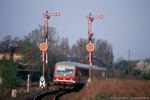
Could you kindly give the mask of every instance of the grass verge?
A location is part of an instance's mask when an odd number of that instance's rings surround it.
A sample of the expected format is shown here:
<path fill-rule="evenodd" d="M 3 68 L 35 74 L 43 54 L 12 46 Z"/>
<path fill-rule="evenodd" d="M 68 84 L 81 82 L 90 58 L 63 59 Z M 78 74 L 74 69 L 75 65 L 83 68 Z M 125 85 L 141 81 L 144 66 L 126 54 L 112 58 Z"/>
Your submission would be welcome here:
<path fill-rule="evenodd" d="M 133 99 L 138 97 L 141 98 L 143 97 L 147 99 L 150 99 L 150 81 L 138 80 L 131 80 L 115 79 L 101 79 L 93 78 L 92 82 L 87 86 L 87 85 L 78 93 L 77 94 L 75 98 L 73 99 L 76 100 L 107 100 L 114 99 L 114 100 L 118 98 L 133 98 Z"/>

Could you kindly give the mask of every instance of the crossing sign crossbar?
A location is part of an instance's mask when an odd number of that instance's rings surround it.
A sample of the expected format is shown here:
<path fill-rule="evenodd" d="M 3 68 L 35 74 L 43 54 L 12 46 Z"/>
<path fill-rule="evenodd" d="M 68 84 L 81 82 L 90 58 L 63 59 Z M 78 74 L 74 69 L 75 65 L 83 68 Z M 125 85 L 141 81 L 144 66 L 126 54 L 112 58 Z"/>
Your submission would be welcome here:
<path fill-rule="evenodd" d="M 40 87 L 43 88 L 45 87 L 45 78 L 42 76 L 41 75 L 40 82 Z"/>

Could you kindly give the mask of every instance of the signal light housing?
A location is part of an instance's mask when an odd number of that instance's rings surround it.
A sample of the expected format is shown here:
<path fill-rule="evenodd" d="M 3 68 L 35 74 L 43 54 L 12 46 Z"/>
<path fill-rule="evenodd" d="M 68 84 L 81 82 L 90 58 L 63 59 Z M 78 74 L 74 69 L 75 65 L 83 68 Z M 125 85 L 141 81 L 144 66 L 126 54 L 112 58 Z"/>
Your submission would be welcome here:
<path fill-rule="evenodd" d="M 100 19 L 103 19 L 103 15 L 100 15 Z"/>

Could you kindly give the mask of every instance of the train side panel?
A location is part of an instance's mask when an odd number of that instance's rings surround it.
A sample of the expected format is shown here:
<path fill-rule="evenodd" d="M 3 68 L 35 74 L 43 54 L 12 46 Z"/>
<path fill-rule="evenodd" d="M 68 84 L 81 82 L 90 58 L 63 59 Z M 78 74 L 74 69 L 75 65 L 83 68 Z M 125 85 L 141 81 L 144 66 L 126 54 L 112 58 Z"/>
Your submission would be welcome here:
<path fill-rule="evenodd" d="M 76 77 L 76 83 L 79 84 L 86 84 L 87 81 L 89 76 L 89 73 L 87 68 L 82 68 L 78 66 L 77 68 Z"/>

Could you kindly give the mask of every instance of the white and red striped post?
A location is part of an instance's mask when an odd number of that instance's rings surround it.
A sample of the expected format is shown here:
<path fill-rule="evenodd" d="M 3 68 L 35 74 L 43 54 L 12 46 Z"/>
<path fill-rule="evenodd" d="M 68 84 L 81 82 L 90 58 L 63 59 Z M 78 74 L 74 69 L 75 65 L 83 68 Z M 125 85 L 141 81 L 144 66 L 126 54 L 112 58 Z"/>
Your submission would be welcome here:
<path fill-rule="evenodd" d="M 48 33 L 48 20 L 50 17 L 51 16 L 46 16 L 45 21 L 45 31 L 46 35 L 45 39 L 46 37 L 45 41 L 46 39 L 46 44 L 49 44 L 47 43 Z M 46 71 L 48 67 L 48 62 L 47 49 L 46 52 L 46 62 L 45 60 L 46 66 Z"/>
<path fill-rule="evenodd" d="M 48 48 L 46 43 L 41 43 L 39 47 L 42 52 L 42 56 L 43 68 L 43 78 L 44 76 L 44 68 L 45 56 L 45 52 L 47 49 Z"/>
<path fill-rule="evenodd" d="M 43 78 L 44 76 L 44 66 L 45 58 L 45 54 L 43 50 L 42 52 L 42 56 L 43 68 Z"/>
<path fill-rule="evenodd" d="M 91 16 L 91 12 L 88 17 L 87 15 L 86 18 L 88 18 L 88 29 L 89 43 L 93 42 L 92 41 L 92 36 L 95 34 L 91 33 L 91 24 L 94 19 L 94 18 L 98 18 L 103 19 L 103 15 L 97 16 Z M 91 80 L 91 76 L 92 72 L 91 74 L 92 70 L 92 53 L 93 52 L 89 51 L 89 62 L 90 66 L 89 71 L 89 77 Z"/>
<path fill-rule="evenodd" d="M 60 13 L 48 13 L 48 11 L 45 11 L 47 12 L 42 14 L 45 16 L 45 20 L 44 18 L 45 22 L 45 31 L 46 35 L 45 39 L 46 37 L 45 41 L 46 39 L 46 43 L 48 46 L 48 40 L 47 42 L 48 36 L 48 20 L 50 17 L 51 16 L 60 16 Z M 48 50 L 46 50 L 46 62 L 45 60 L 46 66 L 46 70 L 48 67 L 48 57 L 47 53 L 48 55 Z"/>

